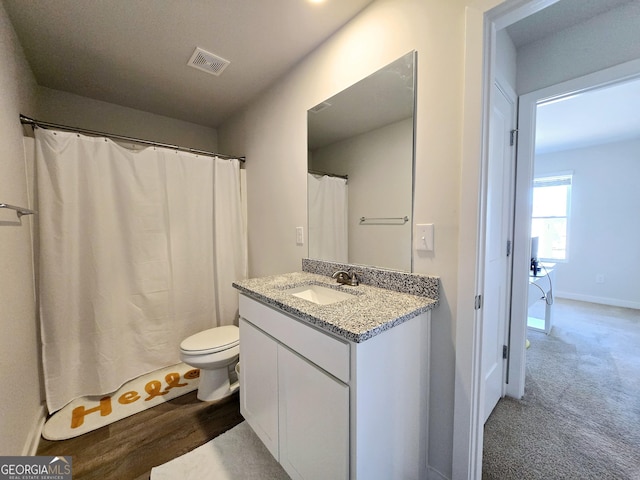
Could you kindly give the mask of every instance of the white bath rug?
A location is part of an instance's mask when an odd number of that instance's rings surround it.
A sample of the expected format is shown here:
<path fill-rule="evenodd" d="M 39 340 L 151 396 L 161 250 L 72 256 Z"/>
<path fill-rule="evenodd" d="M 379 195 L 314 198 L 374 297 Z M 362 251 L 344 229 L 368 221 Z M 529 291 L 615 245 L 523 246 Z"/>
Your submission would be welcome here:
<path fill-rule="evenodd" d="M 75 437 L 104 426 L 190 392 L 198 388 L 199 382 L 199 370 L 183 363 L 179 363 L 141 376 L 126 383 L 122 387 L 112 394 L 82 397 L 74 400 L 52 415 L 45 423 L 42 434 L 45 439 L 52 440 L 62 440 Z"/>
<path fill-rule="evenodd" d="M 190 452 L 160 466 L 152 468 L 150 480 L 200 480 L 204 479 L 227 480 L 290 480 L 290 478 L 265 447 L 245 421 L 232 429 Z"/>

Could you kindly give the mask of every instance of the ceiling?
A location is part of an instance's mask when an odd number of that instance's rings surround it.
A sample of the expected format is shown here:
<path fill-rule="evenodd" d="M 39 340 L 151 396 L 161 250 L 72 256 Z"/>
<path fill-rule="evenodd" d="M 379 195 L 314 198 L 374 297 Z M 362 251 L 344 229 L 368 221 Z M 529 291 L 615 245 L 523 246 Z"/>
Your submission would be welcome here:
<path fill-rule="evenodd" d="M 516 48 L 529 44 L 565 29 L 584 22 L 596 16 L 635 0 L 560 0 L 552 5 L 511 25 L 506 28 Z"/>
<path fill-rule="evenodd" d="M 318 4 L 304 0 L 38 0 L 2 0 L 39 85 L 215 128 L 228 117 L 265 89 L 374 0 L 327 0 Z M 219 77 L 186 65 L 197 46 L 231 62 Z"/>
<path fill-rule="evenodd" d="M 541 154 L 614 142 L 640 138 L 640 78 L 601 88 L 594 89 L 578 95 L 572 95 L 537 106 L 536 123 L 536 153 Z"/>
<path fill-rule="evenodd" d="M 310 109 L 308 113 L 308 149 L 313 150 L 413 117 L 415 102 L 415 52 L 410 52 L 400 58 Z"/>
<path fill-rule="evenodd" d="M 39 85 L 215 128 L 269 86 L 374 0 L 326 0 L 318 5 L 305 0 L 37 0 L 2 0 Z M 549 131 L 538 134 L 541 149 L 557 149 L 590 138 L 621 134 L 612 130 L 629 126 L 637 124 L 637 118 L 627 119 L 625 115 L 635 109 L 626 107 L 630 98 L 637 99 L 640 83 L 625 86 L 623 100 L 607 99 L 607 93 L 599 90 L 596 101 L 603 105 L 620 104 L 615 108 L 598 107 L 597 114 L 584 114 L 590 93 L 548 106 L 556 120 L 540 122 L 539 127 Z M 520 47 L 634 0 L 562 0 L 514 24 L 506 29 L 516 45 Z M 213 76 L 186 65 L 197 46 L 232 62 L 219 76 Z M 612 95 L 623 90 L 610 90 Z"/>
<path fill-rule="evenodd" d="M 572 95 L 538 106 L 536 124 L 536 152 L 540 154 L 629 139 L 640 138 L 640 90 L 640 79 L 595 89 L 576 95 Z M 563 30 L 587 21 L 594 17 L 638 0 L 562 0 L 506 28 L 516 48 L 522 47 Z"/>

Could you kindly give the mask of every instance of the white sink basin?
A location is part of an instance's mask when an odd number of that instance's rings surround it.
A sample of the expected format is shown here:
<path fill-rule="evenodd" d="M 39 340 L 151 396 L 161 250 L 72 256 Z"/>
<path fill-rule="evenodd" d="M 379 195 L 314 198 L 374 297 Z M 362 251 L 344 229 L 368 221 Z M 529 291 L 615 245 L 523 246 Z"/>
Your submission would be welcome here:
<path fill-rule="evenodd" d="M 315 284 L 310 284 L 286 290 L 287 292 L 296 297 L 321 305 L 327 305 L 348 299 L 353 298 L 355 294 L 347 293 L 330 288 Z"/>

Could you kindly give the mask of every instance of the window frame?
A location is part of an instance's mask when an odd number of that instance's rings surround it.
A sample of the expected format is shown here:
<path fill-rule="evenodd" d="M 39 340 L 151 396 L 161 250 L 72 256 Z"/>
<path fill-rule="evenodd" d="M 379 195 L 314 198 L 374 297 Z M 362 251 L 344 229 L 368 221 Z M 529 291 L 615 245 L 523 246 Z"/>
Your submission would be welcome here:
<path fill-rule="evenodd" d="M 573 171 L 565 171 L 561 172 L 553 172 L 535 175 L 532 184 L 532 199 L 531 228 L 533 237 L 533 222 L 537 219 L 565 219 L 565 228 L 564 259 L 544 257 L 540 255 L 540 249 L 538 252 L 538 260 L 547 263 L 568 263 L 570 256 L 570 228 L 571 206 L 573 179 L 574 175 Z M 534 199 L 534 193 L 536 188 L 556 186 L 562 186 L 567 185 L 566 198 L 566 208 L 564 216 L 534 216 L 534 207 L 533 203 Z"/>

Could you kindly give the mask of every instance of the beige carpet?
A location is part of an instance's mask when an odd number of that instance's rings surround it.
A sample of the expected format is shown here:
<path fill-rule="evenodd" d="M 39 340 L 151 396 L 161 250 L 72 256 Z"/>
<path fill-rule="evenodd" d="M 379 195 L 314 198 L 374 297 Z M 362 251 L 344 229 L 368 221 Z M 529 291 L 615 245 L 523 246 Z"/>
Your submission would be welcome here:
<path fill-rule="evenodd" d="M 271 455 L 246 422 L 242 423 L 198 448 L 165 464 L 152 468 L 150 480 L 201 480 L 205 479 L 226 480 L 287 480 L 291 479 Z"/>
<path fill-rule="evenodd" d="M 527 352 L 527 370 L 525 396 L 521 401 L 510 399 L 501 400 L 485 425 L 483 465 L 483 480 L 529 479 L 640 480 L 640 311 L 558 299 L 554 306 L 555 324 L 550 335 L 529 331 L 531 346 Z"/>

